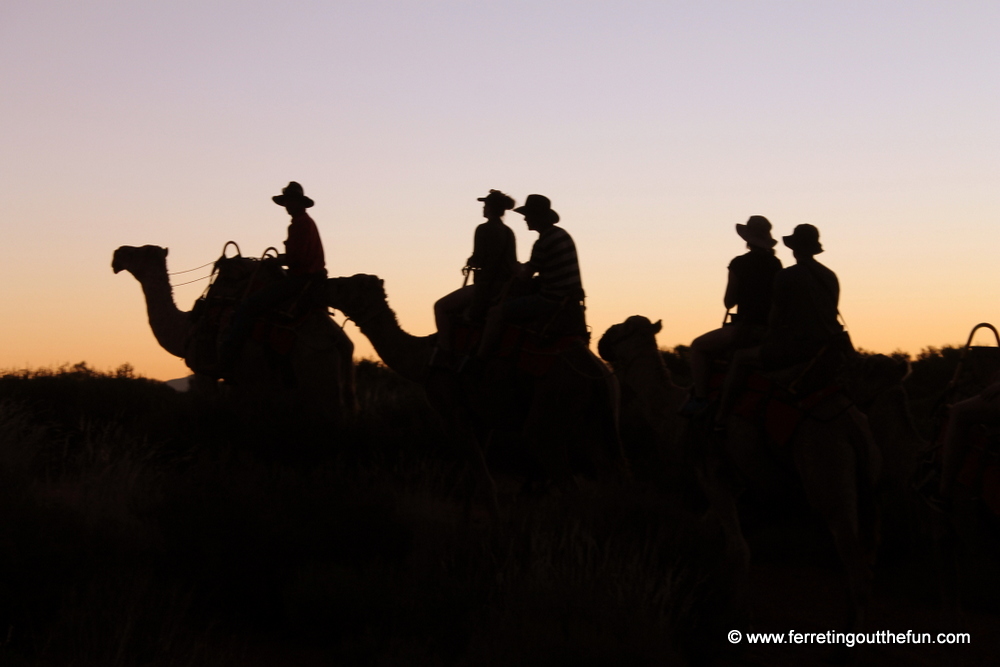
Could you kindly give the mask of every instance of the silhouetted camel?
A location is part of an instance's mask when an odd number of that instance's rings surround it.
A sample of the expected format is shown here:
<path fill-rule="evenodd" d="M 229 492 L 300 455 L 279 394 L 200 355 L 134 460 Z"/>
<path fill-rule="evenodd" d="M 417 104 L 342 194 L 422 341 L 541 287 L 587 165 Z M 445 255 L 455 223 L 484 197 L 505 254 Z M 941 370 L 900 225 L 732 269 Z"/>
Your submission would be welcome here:
<path fill-rule="evenodd" d="M 676 439 L 685 421 L 677 414 L 688 395 L 688 390 L 675 384 L 656 345 L 656 335 L 661 329 L 661 322 L 652 323 L 643 316 L 632 316 L 622 323 L 614 325 L 607 330 L 598 343 L 598 352 L 603 359 L 611 363 L 621 386 L 621 426 L 625 454 L 636 477 L 668 484 L 683 468 Z"/>
<path fill-rule="evenodd" d="M 352 361 L 349 349 L 345 350 L 344 335 L 323 311 L 313 311 L 300 327 L 288 357 L 296 381 L 294 388 L 287 387 L 281 372 L 270 360 L 261 345 L 253 341 L 249 341 L 234 373 L 233 394 L 239 401 L 272 408 L 275 401 L 323 418 L 338 419 L 355 408 Z M 166 266 L 167 248 L 147 245 L 142 247 L 122 246 L 115 251 L 112 266 L 115 272 L 128 271 L 140 282 L 145 296 L 149 323 L 158 343 L 168 352 L 190 363 L 195 341 L 192 336 L 194 322 L 191 311 L 181 311 L 175 304 Z M 214 383 L 213 379 L 202 377 L 202 383 Z M 239 286 L 232 286 L 232 292 L 241 294 Z"/>
<path fill-rule="evenodd" d="M 495 503 L 494 483 L 484 460 L 481 444 L 494 429 L 503 428 L 520 402 L 524 407 L 516 431 L 524 438 L 525 448 L 549 478 L 565 480 L 576 472 L 606 474 L 620 463 L 620 447 L 617 437 L 617 385 L 608 369 L 581 342 L 554 355 L 552 366 L 545 374 L 533 379 L 513 377 L 505 372 L 505 361 L 487 363 L 484 373 L 459 372 L 430 365 L 436 334 L 416 338 L 402 330 L 387 302 L 382 280 L 376 276 L 357 275 L 347 278 L 329 278 L 328 305 L 346 313 L 366 335 L 385 364 L 403 376 L 422 384 L 431 402 L 466 449 L 480 483 Z M 521 391 L 511 390 L 511 384 L 520 386 Z"/>
<path fill-rule="evenodd" d="M 721 444 L 706 435 L 683 445 L 693 451 L 701 451 L 705 457 L 705 477 L 712 495 L 712 502 L 722 520 L 728 524 L 734 552 L 744 553 L 738 560 L 748 573 L 749 555 L 736 509 L 736 499 L 742 489 L 732 481 L 738 477 L 750 485 L 768 489 L 784 482 L 775 463 L 779 459 L 787 459 L 801 483 L 810 504 L 825 519 L 845 568 L 851 605 L 848 626 L 853 632 L 860 629 L 871 586 L 874 536 L 863 528 L 874 526 L 873 490 L 879 473 L 881 457 L 864 414 L 845 396 L 835 396 L 803 419 L 791 440 L 777 456 L 769 450 L 757 425 L 733 415 Z M 646 366 L 646 372 L 627 371 L 621 381 L 639 396 L 664 396 L 659 400 L 647 400 L 654 423 L 665 432 L 673 422 L 672 414 L 681 399 L 678 392 L 664 389 L 661 358 L 652 334 L 659 329 L 645 318 L 632 317 L 606 334 L 607 339 L 614 329 L 619 343 L 615 347 L 615 367 Z M 697 437 L 697 428 L 685 429 L 685 437 Z M 637 332 L 630 336 L 621 336 L 625 328 Z"/>

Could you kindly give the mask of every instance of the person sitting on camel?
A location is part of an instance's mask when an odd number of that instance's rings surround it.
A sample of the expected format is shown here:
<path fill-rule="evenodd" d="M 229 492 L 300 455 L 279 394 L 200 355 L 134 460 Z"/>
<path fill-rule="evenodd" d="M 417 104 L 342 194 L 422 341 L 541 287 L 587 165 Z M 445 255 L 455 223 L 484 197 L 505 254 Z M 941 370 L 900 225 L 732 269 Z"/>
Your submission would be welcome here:
<path fill-rule="evenodd" d="M 552 210 L 550 200 L 543 195 L 529 194 L 524 205 L 513 210 L 523 215 L 528 229 L 539 233 L 528 262 L 517 266 L 515 276 L 521 280 L 529 280 L 537 273 L 538 292 L 509 299 L 490 309 L 479 350 L 480 357 L 489 355 L 497 345 L 505 322 L 524 323 L 536 321 L 547 324 L 563 306 L 579 309 L 582 323 L 582 301 L 584 296 L 576 248 L 572 238 L 561 226 L 556 226 L 560 219 L 558 213 Z M 586 331 L 585 322 L 581 327 Z"/>
<path fill-rule="evenodd" d="M 726 379 L 719 409 L 716 415 L 716 426 L 721 426 L 731 412 L 739 391 L 753 368 L 771 371 L 790 367 L 814 358 L 822 349 L 843 333 L 843 327 L 838 320 L 839 282 L 835 273 L 815 260 L 815 256 L 823 251 L 817 227 L 802 223 L 795 228 L 792 235 L 783 237 L 784 244 L 792 250 L 797 264 L 781 270 L 775 275 L 772 300 L 767 329 L 761 345 L 735 351 Z"/>
<path fill-rule="evenodd" d="M 472 284 L 464 286 L 440 299 L 433 305 L 438 334 L 436 343 L 439 348 L 447 350 L 452 349 L 452 321 L 466 311 L 468 320 L 474 322 L 482 320 L 491 304 L 497 299 L 512 276 L 514 268 L 517 264 L 516 249 L 516 239 L 513 232 L 503 221 L 503 214 L 514 207 L 515 200 L 500 191 L 491 189 L 488 195 L 477 200 L 483 203 L 482 213 L 486 220 L 475 229 L 473 253 L 467 261 L 466 269 L 473 272 Z"/>
<path fill-rule="evenodd" d="M 765 217 L 753 215 L 745 224 L 736 224 L 737 234 L 746 241 L 749 252 L 733 259 L 728 266 L 728 282 L 724 297 L 727 313 L 734 308 L 738 309 L 728 323 L 695 339 L 690 345 L 690 363 L 693 382 L 692 396 L 681 409 L 681 414 L 690 417 L 703 413 L 708 404 L 707 396 L 712 359 L 726 355 L 733 350 L 759 344 L 766 330 L 772 297 L 772 288 L 775 276 L 783 267 L 773 251 L 776 242 L 771 235 L 772 224 Z"/>
<path fill-rule="evenodd" d="M 285 253 L 278 256 L 277 261 L 288 268 L 286 277 L 251 294 L 237 307 L 220 347 L 220 364 L 224 375 L 232 370 L 251 332 L 256 319 L 284 303 L 301 299 L 311 285 L 327 277 L 323 245 L 316 224 L 305 211 L 314 205 L 314 201 L 305 195 L 302 186 L 293 180 L 282 190 L 282 194 L 272 197 L 274 203 L 285 208 L 291 219 L 285 244 Z M 334 327 L 345 339 L 337 347 L 349 346 L 352 354 L 354 346 L 339 327 Z"/>

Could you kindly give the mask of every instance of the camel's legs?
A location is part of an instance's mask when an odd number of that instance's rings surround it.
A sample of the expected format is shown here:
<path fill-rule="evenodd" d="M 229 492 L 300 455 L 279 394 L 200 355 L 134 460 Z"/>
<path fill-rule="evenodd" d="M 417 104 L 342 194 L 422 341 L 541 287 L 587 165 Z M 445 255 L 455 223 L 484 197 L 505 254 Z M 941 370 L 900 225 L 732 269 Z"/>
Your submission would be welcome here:
<path fill-rule="evenodd" d="M 794 453 L 795 462 L 809 503 L 824 519 L 831 533 L 847 578 L 849 599 L 847 630 L 857 632 L 861 630 L 873 576 L 867 555 L 861 541 L 858 511 L 858 499 L 857 458 L 849 438 L 833 425 L 807 422 L 802 425 L 802 433 Z"/>
<path fill-rule="evenodd" d="M 334 326 L 330 328 L 333 333 L 333 337 L 339 359 L 339 383 L 341 390 L 341 401 L 344 409 L 348 415 L 357 415 L 360 408 L 357 400 L 355 378 L 355 367 L 353 358 L 354 344 L 340 326 Z"/>
<path fill-rule="evenodd" d="M 490 515 L 495 519 L 499 519 L 499 507 L 497 486 L 489 470 L 483 449 L 478 440 L 467 408 L 461 404 L 461 398 L 450 391 L 448 387 L 431 381 L 425 388 L 444 429 L 452 436 L 460 448 L 474 475 L 477 494 L 484 496 Z"/>

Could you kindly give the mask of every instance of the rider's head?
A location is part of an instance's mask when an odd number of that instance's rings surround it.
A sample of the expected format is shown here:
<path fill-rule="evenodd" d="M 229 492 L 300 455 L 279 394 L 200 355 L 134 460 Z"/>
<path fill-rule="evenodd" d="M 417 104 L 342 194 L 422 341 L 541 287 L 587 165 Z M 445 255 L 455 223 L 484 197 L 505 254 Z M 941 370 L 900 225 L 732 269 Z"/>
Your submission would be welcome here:
<path fill-rule="evenodd" d="M 749 218 L 746 224 L 736 224 L 736 230 L 740 237 L 743 238 L 751 249 L 758 248 L 769 251 L 773 253 L 773 248 L 777 243 L 773 238 L 771 234 L 772 224 L 763 216 L 754 215 Z"/>
<path fill-rule="evenodd" d="M 793 234 L 788 236 L 783 236 L 783 241 L 786 246 L 792 249 L 794 254 L 797 259 L 804 257 L 811 257 L 824 251 L 819 241 L 819 232 L 817 228 L 810 224 L 800 224 L 793 229 Z"/>
<path fill-rule="evenodd" d="M 559 215 L 555 211 L 551 209 L 551 202 L 547 197 L 536 194 L 530 194 L 526 199 L 524 205 L 514 209 L 515 212 L 520 213 L 524 216 L 526 224 L 530 230 L 539 231 L 546 229 L 560 220 Z"/>
<path fill-rule="evenodd" d="M 295 181 L 291 181 L 282 191 L 282 194 L 274 196 L 271 199 L 277 204 L 284 207 L 289 214 L 293 215 L 304 212 L 308 208 L 314 205 L 313 200 L 305 196 L 302 186 Z"/>
<path fill-rule="evenodd" d="M 507 210 L 513 209 L 515 203 L 514 199 L 498 190 L 491 189 L 488 195 L 477 200 L 483 202 L 483 217 L 490 219 L 494 219 L 501 218 Z"/>

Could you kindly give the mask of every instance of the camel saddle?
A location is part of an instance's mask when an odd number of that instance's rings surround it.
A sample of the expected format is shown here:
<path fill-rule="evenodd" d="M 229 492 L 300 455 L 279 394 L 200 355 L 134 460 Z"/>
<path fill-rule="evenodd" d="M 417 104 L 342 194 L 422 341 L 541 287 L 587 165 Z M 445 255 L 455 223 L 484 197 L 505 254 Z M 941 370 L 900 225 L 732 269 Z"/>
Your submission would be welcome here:
<path fill-rule="evenodd" d="M 781 370 L 753 372 L 749 375 L 733 406 L 733 413 L 759 426 L 773 447 L 783 449 L 793 437 L 798 426 L 807 416 L 821 419 L 834 418 L 848 408 L 852 403 L 843 390 L 839 379 L 831 374 L 827 365 L 817 372 L 815 358 Z M 720 398 L 728 368 L 728 361 L 720 359 L 710 379 L 710 400 L 716 401 Z"/>
<path fill-rule="evenodd" d="M 746 386 L 734 405 L 733 413 L 761 426 L 770 443 L 777 448 L 782 449 L 789 443 L 801 421 L 808 416 L 820 418 L 832 418 L 852 404 L 838 384 L 833 383 L 805 394 L 794 392 L 774 378 L 764 374 L 755 373 L 749 376 Z"/>
<path fill-rule="evenodd" d="M 187 365 L 196 373 L 208 375 L 219 375 L 219 343 L 240 303 L 251 295 L 277 281 L 285 279 L 285 271 L 273 258 L 257 259 L 238 255 L 234 257 L 220 257 L 213 270 L 213 279 L 206 291 L 196 302 L 191 312 L 192 328 L 188 341 Z M 299 336 L 299 327 L 319 309 L 325 314 L 326 309 L 321 300 L 320 285 L 309 283 L 298 293 L 258 319 L 253 326 L 251 338 L 279 357 L 283 357 L 290 352 Z"/>
<path fill-rule="evenodd" d="M 581 336 L 573 334 L 565 334 L 557 337 L 543 336 L 535 330 L 512 324 L 506 324 L 494 357 L 510 362 L 517 373 L 535 377 L 543 376 L 548 372 L 559 355 L 568 348 L 580 344 L 586 345 L 586 340 Z M 452 355 L 458 365 L 464 359 L 476 354 L 484 329 L 482 325 L 461 322 L 454 325 L 452 339 Z"/>

